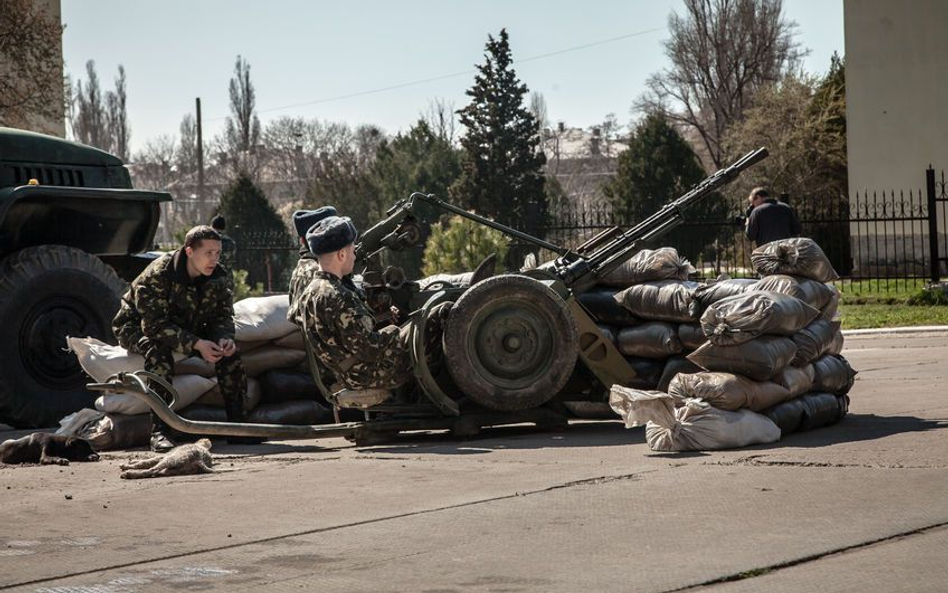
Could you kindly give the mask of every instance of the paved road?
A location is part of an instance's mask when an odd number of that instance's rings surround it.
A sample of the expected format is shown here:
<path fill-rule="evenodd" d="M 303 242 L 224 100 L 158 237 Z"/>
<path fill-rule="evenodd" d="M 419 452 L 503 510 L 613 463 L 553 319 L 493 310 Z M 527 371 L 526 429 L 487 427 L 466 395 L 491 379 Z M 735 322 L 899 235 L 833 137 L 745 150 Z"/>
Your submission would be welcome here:
<path fill-rule="evenodd" d="M 642 429 L 625 430 L 619 422 L 575 424 L 559 435 L 501 428 L 470 442 L 429 436 L 361 449 L 342 441 L 275 443 L 253 447 L 219 446 L 217 475 L 130 481 L 119 480 L 118 464 L 142 452 L 106 454 L 103 462 L 59 467 L 0 467 L 0 591 L 106 593 L 187 590 L 242 591 L 423 591 L 427 592 L 536 591 L 710 591 L 716 593 L 744 591 L 948 591 L 948 394 L 948 332 L 849 335 L 844 353 L 860 373 L 852 394 L 851 414 L 840 425 L 785 438 L 779 443 L 740 450 L 690 454 L 650 453 Z"/>

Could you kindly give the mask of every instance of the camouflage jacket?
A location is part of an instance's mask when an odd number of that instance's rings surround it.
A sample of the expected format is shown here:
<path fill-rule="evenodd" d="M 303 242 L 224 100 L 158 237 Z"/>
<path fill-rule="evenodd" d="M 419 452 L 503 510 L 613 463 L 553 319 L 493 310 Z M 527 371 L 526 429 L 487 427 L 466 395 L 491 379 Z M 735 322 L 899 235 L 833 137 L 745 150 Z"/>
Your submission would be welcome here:
<path fill-rule="evenodd" d="M 315 275 L 320 269 L 319 263 L 315 256 L 307 252 L 306 254 L 302 254 L 293 271 L 290 279 L 288 291 L 289 301 L 289 307 L 287 316 L 288 320 L 300 326 L 302 323 L 298 321 L 299 311 L 299 307 L 297 301 L 303 292 L 313 279 Z"/>
<path fill-rule="evenodd" d="M 148 266 L 131 284 L 127 292 L 123 295 L 119 311 L 113 322 L 113 330 L 121 345 L 131 349 L 144 337 L 158 342 L 174 350 L 190 353 L 199 339 L 217 341 L 222 338 L 233 339 L 235 334 L 233 302 L 233 295 L 228 282 L 230 272 L 219 264 L 211 276 L 200 276 L 191 280 L 187 270 L 187 257 L 183 249 L 162 255 Z"/>
<path fill-rule="evenodd" d="M 222 242 L 222 250 L 220 258 L 220 262 L 228 271 L 232 271 L 235 269 L 237 245 L 235 241 L 230 237 L 222 233 L 221 244 Z"/>
<path fill-rule="evenodd" d="M 352 389 L 376 387 L 390 387 L 404 383 L 410 376 L 410 357 L 407 346 L 397 325 L 374 330 L 375 320 L 370 310 L 357 294 L 339 278 L 330 273 L 318 271 L 301 296 L 299 302 L 300 320 L 318 360 L 335 374 L 337 380 Z"/>

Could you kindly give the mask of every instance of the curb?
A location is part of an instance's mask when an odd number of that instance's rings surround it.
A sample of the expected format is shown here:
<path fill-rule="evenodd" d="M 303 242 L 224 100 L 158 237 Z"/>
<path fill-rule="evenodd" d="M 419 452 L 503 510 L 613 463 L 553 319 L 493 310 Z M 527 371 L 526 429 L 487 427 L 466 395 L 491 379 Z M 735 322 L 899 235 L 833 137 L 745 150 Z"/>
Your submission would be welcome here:
<path fill-rule="evenodd" d="M 920 333 L 943 332 L 948 332 L 948 325 L 942 325 L 938 326 L 916 326 L 883 328 L 874 328 L 845 330 L 841 331 L 844 336 L 854 336 L 884 334 L 907 334 Z"/>

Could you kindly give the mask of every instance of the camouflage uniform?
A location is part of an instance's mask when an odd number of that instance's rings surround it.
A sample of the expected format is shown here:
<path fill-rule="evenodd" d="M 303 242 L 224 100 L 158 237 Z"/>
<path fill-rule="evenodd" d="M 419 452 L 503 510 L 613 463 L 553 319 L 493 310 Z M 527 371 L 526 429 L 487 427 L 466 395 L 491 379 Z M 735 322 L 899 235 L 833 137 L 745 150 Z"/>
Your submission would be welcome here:
<path fill-rule="evenodd" d="M 233 339 L 235 334 L 233 315 L 233 294 L 228 285 L 229 272 L 218 265 L 211 276 L 199 276 L 191 280 L 187 270 L 187 257 L 183 248 L 162 256 L 150 264 L 133 282 L 123 297 L 119 311 L 113 322 L 113 330 L 121 346 L 145 357 L 145 369 L 170 381 L 173 371 L 173 350 L 191 355 L 199 338 L 216 342 L 223 338 Z M 247 378 L 238 353 L 222 359 L 216 363 L 217 378 L 228 409 L 228 417 L 242 415 L 242 401 L 247 388 Z"/>
<path fill-rule="evenodd" d="M 225 267 L 228 272 L 232 272 L 235 268 L 237 245 L 233 239 L 221 231 L 221 251 L 220 262 Z"/>
<path fill-rule="evenodd" d="M 296 303 L 299 297 L 314 278 L 315 273 L 319 271 L 320 267 L 316 256 L 309 252 L 308 248 L 301 249 L 300 258 L 293 271 L 290 279 L 288 292 L 289 300 L 288 320 L 298 324 L 297 319 L 296 311 L 298 307 Z"/>
<path fill-rule="evenodd" d="M 328 272 L 318 271 L 301 296 L 299 302 L 299 319 L 311 342 L 316 356 L 323 365 L 330 369 L 341 383 L 351 389 L 383 388 L 390 389 L 406 384 L 412 377 L 406 327 L 389 326 L 376 331 L 374 317 L 364 302 L 343 280 Z"/>

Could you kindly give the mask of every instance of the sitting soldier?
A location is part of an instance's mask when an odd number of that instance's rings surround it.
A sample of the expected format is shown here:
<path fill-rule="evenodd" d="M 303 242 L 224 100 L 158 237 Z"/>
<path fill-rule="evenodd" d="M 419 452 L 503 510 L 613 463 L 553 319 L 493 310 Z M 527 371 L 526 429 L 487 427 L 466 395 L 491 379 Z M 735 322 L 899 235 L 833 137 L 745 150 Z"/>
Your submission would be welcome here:
<path fill-rule="evenodd" d="M 298 235 L 300 244 L 299 259 L 292 273 L 288 290 L 290 307 L 288 316 L 288 320 L 296 322 L 292 313 L 296 307 L 295 303 L 299 296 L 312 280 L 314 273 L 319 270 L 318 258 L 310 251 L 306 241 L 306 234 L 308 230 L 323 219 L 328 217 L 337 215 L 336 209 L 331 206 L 325 206 L 314 210 L 299 210 L 293 213 L 293 223 Z"/>

